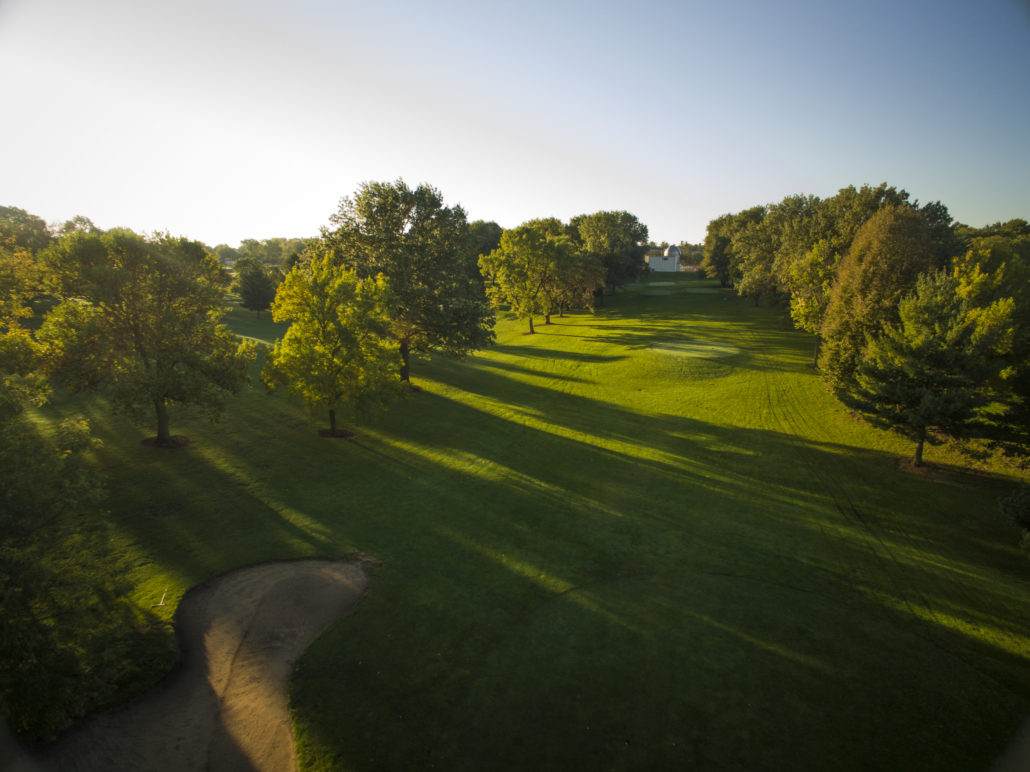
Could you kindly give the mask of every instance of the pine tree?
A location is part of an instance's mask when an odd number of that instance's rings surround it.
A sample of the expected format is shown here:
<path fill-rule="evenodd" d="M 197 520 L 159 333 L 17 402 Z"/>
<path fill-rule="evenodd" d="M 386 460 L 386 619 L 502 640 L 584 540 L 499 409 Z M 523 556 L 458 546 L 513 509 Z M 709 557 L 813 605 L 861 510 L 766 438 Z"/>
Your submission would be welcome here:
<path fill-rule="evenodd" d="M 1012 300 L 999 300 L 984 308 L 975 308 L 957 294 L 958 281 L 944 272 L 920 276 L 915 291 L 899 302 L 899 324 L 886 324 L 879 334 L 867 336 L 867 344 L 859 360 L 854 384 L 844 395 L 844 401 L 862 412 L 868 419 L 904 435 L 916 442 L 914 465 L 921 466 L 925 441 L 935 442 L 934 429 L 951 436 L 961 436 L 975 423 L 978 415 L 992 398 L 986 384 L 1004 364 L 1000 356 L 1009 342 Z"/>

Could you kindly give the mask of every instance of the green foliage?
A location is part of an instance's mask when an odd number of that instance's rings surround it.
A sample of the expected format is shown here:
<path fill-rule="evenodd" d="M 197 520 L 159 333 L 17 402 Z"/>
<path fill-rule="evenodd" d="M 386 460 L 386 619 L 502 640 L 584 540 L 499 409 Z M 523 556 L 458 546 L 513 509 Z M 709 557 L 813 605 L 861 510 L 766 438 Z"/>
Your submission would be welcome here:
<path fill-rule="evenodd" d="M 924 441 L 938 441 L 931 430 L 936 429 L 953 437 L 963 436 L 992 398 L 986 386 L 1003 365 L 1002 355 L 1010 343 L 1011 300 L 997 301 L 987 308 L 973 309 L 958 293 L 958 281 L 944 271 L 918 278 L 914 293 L 899 301 L 899 324 L 885 324 L 879 333 L 870 336 L 859 361 L 854 386 L 845 393 L 845 401 L 871 419 L 916 441 L 915 465 L 921 464 Z"/>
<path fill-rule="evenodd" d="M 364 183 L 353 197 L 343 198 L 338 211 L 330 218 L 334 228 L 323 230 L 323 245 L 332 252 L 334 259 L 363 280 L 383 275 L 389 282 L 393 303 L 389 311 L 389 334 L 398 343 L 402 361 L 401 380 L 409 380 L 409 354 L 436 351 L 462 356 L 491 342 L 493 319 L 478 270 L 464 210 L 460 206 L 444 207 L 441 193 L 425 183 L 412 190 L 401 180 L 392 183 L 374 182 Z"/>
<path fill-rule="evenodd" d="M 1014 523 L 1026 531 L 1030 531 L 1030 486 L 1025 482 L 1021 482 L 1015 491 L 1008 496 L 999 500 L 999 505 L 1003 513 Z"/>
<path fill-rule="evenodd" d="M 0 206 L 0 226 L 13 235 L 14 245 L 35 252 L 45 249 L 51 243 L 51 236 L 44 219 L 16 207 Z"/>
<path fill-rule="evenodd" d="M 898 321 L 898 301 L 915 286 L 919 274 L 939 268 L 937 255 L 926 220 L 916 211 L 907 207 L 889 207 L 879 210 L 859 229 L 847 254 L 840 263 L 824 317 L 822 330 L 823 346 L 819 362 L 830 385 L 836 390 L 846 389 L 851 382 L 867 336 L 875 336 L 886 324 Z"/>
<path fill-rule="evenodd" d="M 255 355 L 252 345 L 239 343 L 219 321 L 227 276 L 200 244 L 166 236 L 149 241 L 131 231 L 115 230 L 102 234 L 75 232 L 59 240 L 45 255 L 64 302 L 48 314 L 39 336 L 45 346 L 48 369 L 75 390 L 110 387 L 117 408 L 138 414 L 148 406 L 156 411 L 158 443 L 171 443 L 167 406 L 177 403 L 199 405 L 217 415 L 227 395 L 234 393 L 246 378 L 246 364 Z"/>
<path fill-rule="evenodd" d="M 480 268 L 488 284 L 491 298 L 495 305 L 507 305 L 519 319 L 529 319 L 529 333 L 534 332 L 533 315 L 550 314 L 559 283 L 560 270 L 572 250 L 571 240 L 556 219 L 530 220 L 516 228 L 503 231 L 498 249 L 479 257 Z"/>
<path fill-rule="evenodd" d="M 626 285 L 643 275 L 647 270 L 644 258 L 647 252 L 648 234 L 647 226 L 640 222 L 636 216 L 624 211 L 600 211 L 595 213 L 576 216 L 571 219 L 570 226 L 581 252 L 592 257 L 604 266 L 606 283 L 612 289 Z"/>
<path fill-rule="evenodd" d="M 1017 453 L 1025 453 L 1030 444 L 1030 234 L 1022 235 L 1018 220 L 1003 226 L 990 226 L 988 235 L 967 235 L 968 250 L 952 261 L 952 271 L 959 283 L 959 293 L 975 306 L 985 307 L 997 300 L 1011 298 L 1014 305 L 1012 316 L 1012 344 L 1002 376 L 992 383 L 1001 409 L 994 422 L 992 440 Z"/>
<path fill-rule="evenodd" d="M 731 242 L 729 231 L 732 215 L 724 215 L 709 222 L 704 243 L 701 267 L 706 276 L 718 279 L 720 286 L 724 288 L 731 286 L 732 280 L 729 251 Z"/>
<path fill-rule="evenodd" d="M 290 271 L 281 285 L 272 307 L 273 321 L 291 323 L 283 339 L 277 340 L 264 368 L 263 380 L 272 389 L 284 385 L 312 408 L 328 410 L 331 434 L 337 435 L 336 408 L 342 404 L 359 414 L 382 406 L 390 396 L 396 395 L 396 369 L 399 364 L 398 348 L 386 338 L 389 325 L 388 313 L 392 300 L 384 277 L 362 279 L 334 263 L 330 255 L 326 254 Z"/>
<path fill-rule="evenodd" d="M 92 221 L 91 219 L 82 215 L 77 215 L 63 223 L 59 227 L 55 228 L 53 234 L 55 238 L 66 236 L 72 233 L 79 232 L 98 234 L 103 232 Z"/>
<path fill-rule="evenodd" d="M 470 252 L 478 259 L 479 255 L 488 254 L 499 246 L 501 236 L 503 229 L 496 222 L 490 221 L 477 220 L 469 223 Z"/>
<path fill-rule="evenodd" d="M 365 598 L 306 651 L 291 680 L 291 706 L 302 769 L 437 767 L 441 769 L 514 768 L 820 769 L 830 757 L 843 769 L 967 770 L 990 767 L 1030 708 L 1026 647 L 1030 626 L 1025 563 L 1006 522 L 984 505 L 1011 491 L 1012 479 L 948 468 L 961 460 L 946 446 L 935 456 L 945 464 L 927 475 L 906 475 L 892 465 L 905 440 L 850 418 L 807 366 L 807 339 L 783 328 L 778 310 L 725 301 L 715 282 L 668 285 L 631 287 L 596 315 L 574 314 L 547 335 L 525 336 L 523 322 L 500 321 L 497 345 L 463 362 L 436 356 L 424 363 L 425 392 L 396 404 L 355 443 L 318 441 L 300 406 L 252 388 L 228 404 L 227 426 L 184 416 L 196 453 L 144 454 L 121 438 L 123 421 L 104 415 L 98 459 L 111 478 L 111 518 L 136 546 L 135 592 L 149 606 L 171 582 L 170 604 L 188 587 L 234 568 L 267 560 L 367 552 L 383 562 Z M 268 339 L 280 334 L 267 314 L 235 313 L 248 335 Z M 683 341 L 717 343 L 726 352 L 671 355 L 658 347 Z M 61 406 L 68 413 L 103 414 L 103 401 L 89 396 Z"/>
<path fill-rule="evenodd" d="M 71 418 L 60 423 L 53 438 L 43 435 L 26 414 L 28 408 L 45 404 L 50 386 L 40 372 L 39 349 L 20 321 L 30 313 L 25 306 L 28 281 L 18 273 L 14 250 L 0 248 L 0 450 L 0 534 L 0 664 L 0 711 L 13 729 L 27 738 L 49 739 L 83 713 L 115 695 L 136 673 L 135 665 L 124 662 L 123 655 L 138 644 L 143 619 L 117 595 L 125 593 L 109 549 L 105 521 L 97 509 L 101 496 L 100 478 L 86 460 L 86 451 L 96 446 L 85 421 Z"/>
<path fill-rule="evenodd" d="M 240 296 L 242 306 L 259 314 L 270 307 L 283 276 L 279 270 L 246 258 L 237 262 L 237 290 Z"/>

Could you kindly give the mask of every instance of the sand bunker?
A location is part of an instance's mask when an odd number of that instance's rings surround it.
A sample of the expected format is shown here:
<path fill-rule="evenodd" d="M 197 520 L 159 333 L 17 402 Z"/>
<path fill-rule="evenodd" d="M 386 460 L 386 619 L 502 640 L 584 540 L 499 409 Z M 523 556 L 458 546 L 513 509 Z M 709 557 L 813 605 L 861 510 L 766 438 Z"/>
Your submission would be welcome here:
<path fill-rule="evenodd" d="M 48 768 L 60 770 L 263 770 L 288 771 L 298 769 L 287 706 L 287 681 L 297 658 L 326 625 L 344 615 L 364 591 L 368 580 L 357 562 L 303 560 L 259 565 L 235 571 L 189 591 L 177 612 L 177 632 L 183 651 L 182 666 L 147 695 L 115 711 L 97 717 L 55 745 L 41 762 Z"/>
<path fill-rule="evenodd" d="M 668 342 L 653 344 L 651 350 L 663 354 L 678 356 L 710 358 L 719 358 L 733 355 L 739 353 L 739 348 L 722 344 L 698 341 L 680 341 L 678 342 Z"/>

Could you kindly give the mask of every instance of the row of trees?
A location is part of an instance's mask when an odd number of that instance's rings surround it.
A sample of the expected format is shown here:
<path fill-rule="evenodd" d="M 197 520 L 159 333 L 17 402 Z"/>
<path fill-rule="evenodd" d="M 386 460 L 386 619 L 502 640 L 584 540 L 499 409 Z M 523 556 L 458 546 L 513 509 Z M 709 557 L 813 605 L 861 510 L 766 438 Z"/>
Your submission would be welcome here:
<path fill-rule="evenodd" d="M 291 324 L 266 361 L 262 379 L 272 388 L 287 387 L 329 414 L 332 434 L 337 434 L 336 411 L 343 404 L 359 412 L 398 393 L 397 383 L 409 383 L 411 355 L 438 351 L 461 356 L 493 340 L 493 306 L 505 305 L 523 318 L 554 313 L 591 305 L 607 286 L 614 289 L 643 273 L 648 229 L 627 212 L 603 212 L 575 217 L 566 225 L 555 219 L 535 220 L 506 232 L 493 222 L 468 222 L 461 206 L 446 206 L 439 191 L 425 184 L 412 189 L 400 181 L 367 183 L 342 201 L 318 239 L 290 242 L 280 239 L 244 242 L 234 256 L 235 288 L 244 306 L 259 312 L 270 307 L 275 320 Z M 228 254 L 185 239 L 162 236 L 147 238 L 126 230 L 99 231 L 85 217 L 68 222 L 57 235 L 38 218 L 10 208 L 6 221 L 9 241 L 21 243 L 19 257 L 30 269 L 20 270 L 26 295 L 50 297 L 53 304 L 34 337 L 14 323 L 42 369 L 74 390 L 107 388 L 116 407 L 130 412 L 153 411 L 159 445 L 172 445 L 169 406 L 176 403 L 200 405 L 214 412 L 243 382 L 254 348 L 238 342 L 220 321 L 223 297 L 232 276 L 221 264 Z M 302 249 L 285 260 L 272 259 L 293 247 Z"/>
<path fill-rule="evenodd" d="M 291 324 L 269 358 L 262 377 L 271 388 L 286 386 L 313 407 L 328 411 L 331 434 L 337 434 L 337 410 L 342 404 L 357 410 L 380 405 L 398 392 L 397 383 L 410 382 L 410 356 L 438 351 L 460 356 L 486 345 L 493 337 L 493 306 L 505 306 L 532 324 L 533 314 L 564 313 L 568 308 L 590 305 L 606 284 L 615 287 L 637 276 L 644 268 L 642 258 L 647 228 L 626 212 L 603 212 L 574 218 L 567 226 L 554 219 L 534 220 L 508 231 L 483 220 L 469 224 L 461 207 L 446 207 L 439 192 L 426 184 L 413 189 L 400 181 L 364 183 L 353 197 L 344 198 L 318 242 L 285 277 L 272 304 L 273 319 Z"/>
<path fill-rule="evenodd" d="M 816 335 L 816 362 L 831 388 L 845 402 L 871 419 L 910 436 L 916 443 L 915 463 L 921 464 L 924 443 L 946 436 L 980 435 L 1011 447 L 1025 447 L 1028 436 L 1028 349 L 1030 337 L 1030 225 L 1021 220 L 977 229 L 955 223 L 939 201 L 921 206 L 904 191 L 883 184 L 877 187 L 844 188 L 835 197 L 791 196 L 776 204 L 759 206 L 712 220 L 707 230 L 702 268 L 757 304 L 763 299 L 784 304 L 797 327 Z"/>
<path fill-rule="evenodd" d="M 534 316 L 543 316 L 547 325 L 553 313 L 562 315 L 570 308 L 590 307 L 603 293 L 606 285 L 613 290 L 636 278 L 646 269 L 643 258 L 647 248 L 647 228 L 628 212 L 601 211 L 593 214 L 574 217 L 567 225 L 554 218 L 535 219 L 502 233 L 496 249 L 480 255 L 479 264 L 491 298 L 496 305 L 505 305 L 520 318 L 528 319 L 530 333 L 534 332 Z"/>

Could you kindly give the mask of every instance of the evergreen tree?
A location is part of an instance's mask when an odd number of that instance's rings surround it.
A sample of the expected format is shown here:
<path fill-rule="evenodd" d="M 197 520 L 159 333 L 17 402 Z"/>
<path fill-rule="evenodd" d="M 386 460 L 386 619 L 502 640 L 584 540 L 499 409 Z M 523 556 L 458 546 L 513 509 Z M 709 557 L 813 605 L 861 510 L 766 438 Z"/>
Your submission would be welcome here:
<path fill-rule="evenodd" d="M 901 300 L 898 310 L 900 322 L 885 325 L 879 334 L 870 335 L 858 364 L 854 385 L 845 392 L 844 401 L 876 422 L 904 435 L 916 442 L 914 464 L 922 465 L 924 442 L 935 440 L 934 429 L 951 436 L 962 436 L 974 423 L 979 413 L 992 399 L 986 385 L 1004 364 L 1000 355 L 1009 343 L 1012 300 L 996 301 L 986 308 L 972 308 L 958 293 L 958 281 L 946 273 L 940 272 L 919 277 L 914 293 Z"/>

